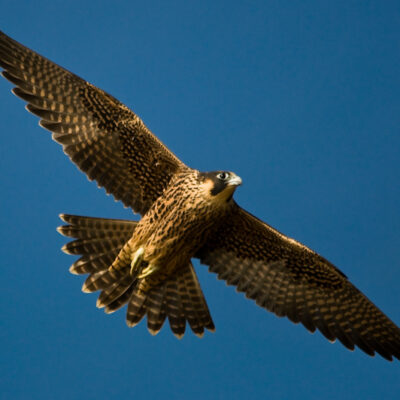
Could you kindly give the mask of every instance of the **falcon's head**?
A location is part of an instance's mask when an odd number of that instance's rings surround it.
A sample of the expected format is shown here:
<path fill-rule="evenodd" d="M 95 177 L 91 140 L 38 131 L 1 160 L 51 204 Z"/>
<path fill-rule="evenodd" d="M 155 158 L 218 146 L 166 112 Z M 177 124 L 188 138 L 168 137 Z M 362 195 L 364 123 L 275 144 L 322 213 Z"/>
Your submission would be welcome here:
<path fill-rule="evenodd" d="M 234 173 L 229 171 L 213 171 L 200 174 L 206 185 L 209 194 L 214 200 L 225 201 L 229 201 L 232 197 L 235 190 L 237 186 L 241 185 L 242 181 L 241 178 Z"/>

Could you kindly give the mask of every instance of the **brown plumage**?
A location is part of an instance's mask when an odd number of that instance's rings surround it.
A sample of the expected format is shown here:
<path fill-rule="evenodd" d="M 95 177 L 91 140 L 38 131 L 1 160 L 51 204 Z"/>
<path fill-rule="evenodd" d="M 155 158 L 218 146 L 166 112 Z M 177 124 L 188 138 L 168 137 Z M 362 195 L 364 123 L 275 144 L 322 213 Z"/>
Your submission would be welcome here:
<path fill-rule="evenodd" d="M 57 229 L 64 235 L 76 239 L 62 247 L 65 252 L 82 256 L 71 266 L 70 272 L 77 274 L 89 274 L 83 286 L 85 292 L 101 291 L 96 305 L 109 314 L 127 304 L 127 324 L 134 327 L 146 315 L 149 332 L 158 333 L 167 317 L 174 335 L 183 336 L 187 322 L 195 334 L 201 336 L 205 329 L 214 330 L 214 325 L 191 262 L 192 257 L 198 258 L 213 272 L 261 306 L 296 323 L 300 322 L 312 332 L 318 329 L 331 341 L 338 339 L 350 350 L 357 346 L 370 355 L 377 353 L 389 360 L 400 357 L 400 329 L 347 280 L 345 275 L 328 261 L 301 244 L 283 235 L 239 207 L 231 197 L 241 181 L 234 173 L 220 171 L 205 173 L 189 168 L 178 159 L 151 133 L 134 113 L 113 97 L 0 33 L 0 66 L 4 69 L 3 76 L 16 85 L 12 92 L 28 102 L 27 109 L 41 118 L 40 124 L 53 133 L 53 139 L 62 145 L 66 154 L 91 180 L 95 180 L 118 200 L 142 215 L 141 221 L 110 220 L 61 214 L 61 219 L 67 224 Z"/>

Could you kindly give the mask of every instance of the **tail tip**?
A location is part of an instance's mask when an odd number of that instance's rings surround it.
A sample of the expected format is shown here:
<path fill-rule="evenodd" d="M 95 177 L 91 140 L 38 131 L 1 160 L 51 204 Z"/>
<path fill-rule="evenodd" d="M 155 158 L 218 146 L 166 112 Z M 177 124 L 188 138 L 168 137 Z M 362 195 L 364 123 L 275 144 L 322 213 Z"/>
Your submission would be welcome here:
<path fill-rule="evenodd" d="M 89 289 L 86 283 L 84 283 L 81 290 L 82 290 L 82 292 L 86 293 L 90 293 L 93 291 Z"/>
<path fill-rule="evenodd" d="M 105 304 L 99 299 L 101 298 L 98 298 L 96 303 L 96 307 L 99 308 L 104 308 L 105 306 Z"/>
<path fill-rule="evenodd" d="M 67 215 L 63 213 L 61 213 L 60 212 L 59 217 L 63 222 L 67 222 L 66 219 L 67 219 Z"/>
<path fill-rule="evenodd" d="M 69 271 L 71 274 L 78 275 L 80 274 L 75 270 L 75 266 L 73 265 L 71 265 L 70 269 L 69 267 Z"/>
<path fill-rule="evenodd" d="M 149 333 L 153 336 L 157 335 L 160 331 L 160 329 L 156 330 L 158 329 L 153 329 L 148 327 L 148 329 Z"/>
<path fill-rule="evenodd" d="M 62 251 L 67 254 L 73 254 L 68 250 L 67 243 L 65 246 L 64 244 L 61 248 Z"/>
<path fill-rule="evenodd" d="M 210 332 L 215 333 L 216 329 L 214 325 L 210 326 L 206 326 L 206 327 Z"/>
<path fill-rule="evenodd" d="M 174 335 L 177 339 L 181 340 L 183 338 L 184 334 L 184 331 L 183 333 L 179 333 L 173 332 Z"/>
<path fill-rule="evenodd" d="M 58 233 L 64 236 L 66 236 L 64 232 L 64 226 L 60 226 L 56 228 L 56 229 Z"/>
<path fill-rule="evenodd" d="M 126 323 L 129 328 L 131 328 L 137 325 L 140 321 L 132 321 L 126 320 Z"/>

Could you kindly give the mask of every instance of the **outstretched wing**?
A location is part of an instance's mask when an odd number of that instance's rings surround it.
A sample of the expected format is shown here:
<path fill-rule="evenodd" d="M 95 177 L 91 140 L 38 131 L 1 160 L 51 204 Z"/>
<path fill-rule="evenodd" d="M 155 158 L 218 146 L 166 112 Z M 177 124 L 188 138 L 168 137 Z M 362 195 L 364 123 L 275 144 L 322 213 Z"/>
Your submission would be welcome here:
<path fill-rule="evenodd" d="M 152 134 L 135 114 L 115 98 L 22 45 L 0 32 L 0 66 L 4 69 L 3 76 L 16 85 L 12 92 L 28 102 L 27 109 L 41 118 L 40 125 L 53 132 L 53 139 L 62 145 L 65 152 L 70 158 L 91 180 L 95 180 L 117 199 L 143 215 L 167 185 L 171 178 L 178 169 L 187 167 L 177 158 Z"/>
<path fill-rule="evenodd" d="M 301 322 L 309 331 L 314 332 L 317 327 L 331 342 L 337 338 L 348 348 L 353 350 L 355 344 L 372 357 L 375 351 L 388 360 L 392 360 L 392 355 L 400 360 L 400 329 L 355 287 L 348 280 L 345 275 L 325 259 L 301 244 L 281 234 L 236 205 L 233 211 L 215 234 L 197 254 L 203 264 L 209 265 L 210 271 L 217 273 L 219 279 L 226 280 L 229 285 L 235 285 L 238 291 L 244 292 L 248 298 L 255 300 L 257 304 L 280 316 L 286 316 L 295 323 Z"/>

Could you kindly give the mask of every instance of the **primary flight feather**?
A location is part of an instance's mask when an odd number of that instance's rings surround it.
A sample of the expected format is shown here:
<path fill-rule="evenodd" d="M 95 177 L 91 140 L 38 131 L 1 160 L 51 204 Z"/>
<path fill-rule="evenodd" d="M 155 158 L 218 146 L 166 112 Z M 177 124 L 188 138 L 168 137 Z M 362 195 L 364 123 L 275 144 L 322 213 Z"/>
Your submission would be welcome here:
<path fill-rule="evenodd" d="M 85 292 L 101 291 L 96 305 L 109 314 L 127 304 L 127 324 L 134 327 L 146 315 L 149 332 L 158 333 L 167 317 L 174 335 L 182 337 L 187 322 L 194 333 L 201 336 L 205 329 L 214 330 L 214 324 L 191 262 L 191 258 L 198 258 L 222 279 L 263 307 L 279 316 L 286 316 L 295 323 L 301 322 L 311 332 L 318 329 L 331 341 L 338 339 L 351 351 L 356 345 L 369 355 L 377 353 L 389 360 L 400 357 L 400 329 L 357 289 L 351 284 L 343 273 L 328 261 L 302 244 L 285 236 L 239 207 L 232 197 L 241 180 L 235 173 L 226 171 L 202 172 L 187 167 L 158 140 L 135 114 L 115 98 L 29 49 L 0 32 L 0 64 L 3 76 L 15 85 L 13 92 L 28 103 L 27 110 L 40 117 L 40 125 L 53 132 L 53 139 L 62 145 L 64 151 L 78 167 L 118 200 L 142 215 L 140 222 L 86 217 L 61 214 L 61 218 L 66 224 L 57 229 L 64 235 L 75 239 L 62 247 L 65 252 L 82 256 L 69 269 L 74 274 L 89 274 L 83 286 Z"/>

